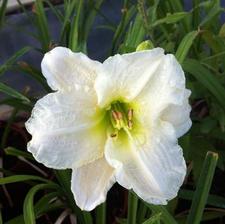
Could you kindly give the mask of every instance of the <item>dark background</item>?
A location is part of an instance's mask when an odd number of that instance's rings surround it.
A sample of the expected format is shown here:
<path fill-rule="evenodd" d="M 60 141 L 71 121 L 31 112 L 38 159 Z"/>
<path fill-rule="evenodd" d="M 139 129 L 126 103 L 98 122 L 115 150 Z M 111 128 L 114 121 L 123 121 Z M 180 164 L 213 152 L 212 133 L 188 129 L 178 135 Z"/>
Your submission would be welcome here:
<path fill-rule="evenodd" d="M 28 46 L 39 47 L 39 43 L 35 39 L 31 37 L 29 33 L 35 32 L 35 29 L 30 22 L 26 15 L 15 11 L 14 13 L 10 13 L 7 17 L 7 21 L 4 27 L 0 31 L 0 64 L 1 64 L 18 50 L 23 47 Z M 107 29 L 103 29 L 98 26 L 100 26 L 108 23 L 101 15 L 97 15 L 91 32 L 89 37 L 88 44 L 88 53 L 90 58 L 102 61 L 108 56 L 108 50 L 111 45 L 113 34 L 111 30 Z M 20 91 L 22 91 L 26 85 L 31 86 L 31 90 L 34 95 L 38 95 L 43 94 L 42 90 L 37 82 L 27 75 L 15 72 L 16 71 L 11 71 L 4 74 L 0 79 L 0 81 L 4 82 Z M 123 0 L 106 0 L 103 4 L 101 8 L 101 12 L 114 24 L 116 24 L 120 21 L 121 11 Z M 56 17 L 51 11 L 47 9 L 47 14 L 49 26 L 50 31 L 53 43 L 57 43 L 58 41 L 59 33 L 60 29 L 60 25 Z M 42 57 L 38 52 L 32 51 L 23 56 L 23 60 L 24 60 L 40 69 L 40 64 Z M 190 0 L 185 0 L 185 8 L 188 12 L 192 7 Z M 225 22 L 225 14 L 221 18 L 221 22 Z M 221 4 L 225 7 L 225 1 L 221 0 Z"/>

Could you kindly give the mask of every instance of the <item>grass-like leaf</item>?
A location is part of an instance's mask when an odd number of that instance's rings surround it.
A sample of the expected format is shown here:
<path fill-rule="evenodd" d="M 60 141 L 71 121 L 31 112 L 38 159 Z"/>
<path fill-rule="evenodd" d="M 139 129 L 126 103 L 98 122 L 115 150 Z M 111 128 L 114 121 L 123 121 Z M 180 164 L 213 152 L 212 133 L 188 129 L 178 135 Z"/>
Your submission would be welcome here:
<path fill-rule="evenodd" d="M 189 59 L 185 60 L 183 64 L 182 64 L 185 71 L 190 73 L 191 74 L 204 86 L 212 93 L 223 108 L 225 108 L 225 89 L 215 75 L 213 75 L 210 71 L 200 64 L 197 60 L 193 59 Z"/>
<path fill-rule="evenodd" d="M 5 84 L 1 83 L 0 84 L 0 92 L 2 92 L 14 98 L 16 98 L 22 101 L 27 102 L 29 103 L 30 101 L 28 98 L 14 89 Z"/>
<path fill-rule="evenodd" d="M 193 199 L 190 212 L 188 216 L 187 223 L 188 224 L 199 224 L 206 204 L 209 192 L 214 174 L 218 158 L 218 154 L 212 152 L 208 152 L 205 159 L 200 176 L 200 177 L 198 181 L 196 190 Z"/>
<path fill-rule="evenodd" d="M 23 206 L 23 212 L 25 224 L 33 224 L 37 223 L 35 221 L 34 202 L 33 204 L 34 196 L 38 191 L 45 189 L 57 189 L 58 187 L 58 185 L 56 184 L 40 184 L 31 188 L 25 198 Z"/>
<path fill-rule="evenodd" d="M 184 36 L 184 37 L 179 45 L 178 49 L 177 50 L 175 55 L 178 61 L 182 64 L 188 53 L 193 43 L 193 42 L 197 36 L 198 35 L 198 31 L 192 31 L 190 32 Z"/>

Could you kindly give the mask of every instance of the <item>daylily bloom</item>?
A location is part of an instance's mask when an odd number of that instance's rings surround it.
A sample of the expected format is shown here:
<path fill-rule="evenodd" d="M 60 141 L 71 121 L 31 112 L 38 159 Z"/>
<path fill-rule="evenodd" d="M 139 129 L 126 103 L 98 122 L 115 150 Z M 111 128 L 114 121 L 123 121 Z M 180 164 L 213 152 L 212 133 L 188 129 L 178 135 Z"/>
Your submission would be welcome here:
<path fill-rule="evenodd" d="M 45 54 L 41 65 L 43 74 L 47 80 L 49 86 L 55 91 L 38 100 L 32 112 L 31 118 L 26 122 L 26 127 L 32 138 L 28 145 L 28 150 L 32 153 L 36 160 L 51 168 L 59 169 L 72 168 L 71 188 L 78 206 L 85 210 L 91 210 L 101 203 L 105 201 L 107 192 L 116 181 L 125 188 L 132 189 L 137 195 L 148 203 L 163 204 L 176 196 L 186 174 L 186 167 L 181 148 L 178 144 L 177 138 L 184 134 L 191 127 L 190 112 L 190 106 L 188 102 L 190 91 L 185 88 L 185 77 L 181 67 L 173 55 L 169 54 L 165 55 L 163 49 L 159 48 L 109 57 L 102 63 L 90 59 L 82 53 L 73 53 L 69 48 L 57 47 Z"/>

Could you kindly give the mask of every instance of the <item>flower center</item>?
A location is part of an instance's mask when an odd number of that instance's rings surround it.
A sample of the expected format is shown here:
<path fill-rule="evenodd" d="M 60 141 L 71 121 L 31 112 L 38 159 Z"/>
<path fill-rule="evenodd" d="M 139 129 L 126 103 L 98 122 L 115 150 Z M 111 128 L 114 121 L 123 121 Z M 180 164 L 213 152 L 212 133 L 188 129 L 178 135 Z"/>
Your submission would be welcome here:
<path fill-rule="evenodd" d="M 110 136 L 114 138 L 115 137 L 117 137 L 120 130 L 124 130 L 126 132 L 132 130 L 134 123 L 134 111 L 132 107 L 127 103 L 122 102 L 118 101 L 113 101 L 110 106 L 107 110 L 110 120 L 111 127 L 110 130 Z"/>

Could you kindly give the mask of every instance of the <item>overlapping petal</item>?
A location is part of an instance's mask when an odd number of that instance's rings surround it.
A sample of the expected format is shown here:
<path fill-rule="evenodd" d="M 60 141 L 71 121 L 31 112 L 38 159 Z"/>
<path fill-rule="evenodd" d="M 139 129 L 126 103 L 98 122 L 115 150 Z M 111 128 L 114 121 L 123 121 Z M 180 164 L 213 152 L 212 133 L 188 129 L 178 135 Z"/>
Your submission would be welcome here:
<path fill-rule="evenodd" d="M 71 188 L 75 198 L 76 204 L 83 210 L 89 211 L 93 209 L 98 205 L 104 202 L 108 191 L 115 182 L 114 172 L 114 168 L 110 167 L 103 156 L 102 158 L 95 161 L 79 168 L 73 169 L 72 174 Z"/>
<path fill-rule="evenodd" d="M 26 123 L 26 127 L 28 131 L 32 136 L 32 140 L 28 143 L 28 150 L 33 153 L 34 157 L 40 162 L 44 163 L 46 166 L 56 168 L 68 168 L 77 167 L 99 158 L 103 155 L 105 139 L 106 134 L 104 129 L 101 125 L 101 118 L 98 114 L 97 99 L 93 86 L 96 75 L 95 70 L 101 63 L 93 61 L 81 53 L 74 53 L 67 48 L 57 47 L 45 55 L 42 64 L 42 71 L 52 89 L 59 91 L 49 94 L 38 101 L 33 109 L 31 117 Z"/>
<path fill-rule="evenodd" d="M 95 86 L 96 91 L 98 96 L 98 102 L 101 107 L 105 106 L 114 100 L 122 99 L 129 101 L 133 99 L 143 88 L 150 79 L 152 75 L 156 72 L 161 60 L 164 55 L 163 53 L 163 49 L 159 48 L 155 48 L 155 49 L 147 51 L 137 52 L 126 54 L 120 55 L 118 54 L 114 56 L 110 57 L 103 63 L 103 67 L 98 71 L 98 75 L 96 79 Z"/>
<path fill-rule="evenodd" d="M 44 163 L 46 166 L 60 169 L 61 168 L 70 168 L 81 165 L 98 158 L 102 156 L 104 148 L 105 139 L 106 135 L 104 127 L 101 126 L 100 120 L 94 119 L 95 114 L 97 109 L 94 107 L 93 102 L 89 102 L 90 99 L 84 97 L 81 91 L 76 93 L 78 94 L 71 95 L 59 93 L 51 93 L 39 100 L 36 104 L 32 112 L 31 118 L 26 123 L 26 127 L 29 133 L 32 134 L 32 139 L 29 143 L 28 150 L 32 152 L 37 161 Z"/>
<path fill-rule="evenodd" d="M 172 126 L 166 122 L 160 122 L 150 133 L 147 129 L 144 137 L 145 141 L 143 142 L 137 141 L 133 135 L 133 137 L 125 134 L 116 140 L 112 138 L 107 140 L 105 152 L 106 158 L 110 165 L 116 169 L 116 178 L 117 182 L 126 188 L 132 189 L 144 200 L 150 203 L 157 204 L 166 204 L 168 200 L 174 198 L 177 194 L 179 188 L 183 182 L 186 171 L 186 167 L 181 148 L 177 145 L 176 135 Z"/>
<path fill-rule="evenodd" d="M 163 57 L 157 70 L 145 86 L 140 93 L 134 100 L 139 104 L 141 109 L 137 113 L 141 115 L 140 118 L 143 124 L 151 126 L 155 122 L 159 120 L 163 120 L 171 123 L 174 127 L 179 138 L 182 135 L 189 129 L 191 125 L 190 114 L 191 107 L 189 106 L 188 99 L 190 95 L 190 91 L 185 88 L 185 78 L 184 73 L 181 67 L 173 55 L 168 54 Z"/>
<path fill-rule="evenodd" d="M 96 71 L 101 64 L 101 63 L 90 59 L 85 55 L 81 53 L 73 53 L 70 49 L 63 47 L 57 47 L 50 51 L 51 52 L 46 53 L 42 61 L 41 66 L 43 75 L 45 76 L 50 87 L 54 90 L 72 90 L 80 87 L 84 87 L 88 89 L 92 87 L 96 77 Z"/>

